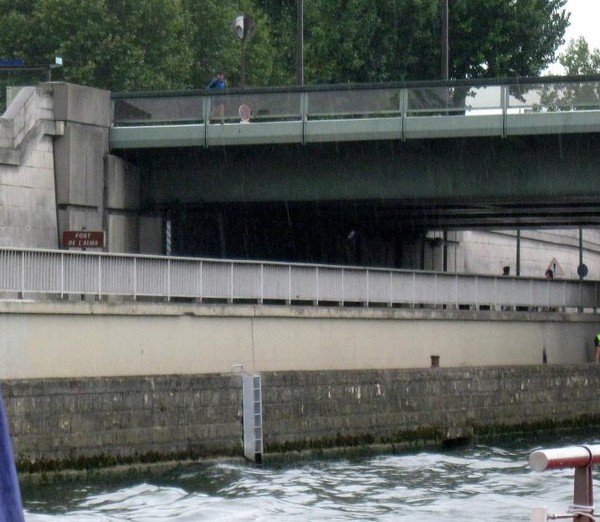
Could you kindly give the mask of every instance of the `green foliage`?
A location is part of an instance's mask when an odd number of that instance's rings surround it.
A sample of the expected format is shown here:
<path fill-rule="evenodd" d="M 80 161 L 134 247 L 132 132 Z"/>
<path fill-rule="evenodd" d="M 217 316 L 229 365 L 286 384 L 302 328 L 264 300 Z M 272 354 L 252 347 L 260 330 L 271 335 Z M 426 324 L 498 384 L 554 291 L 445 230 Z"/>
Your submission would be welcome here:
<path fill-rule="evenodd" d="M 540 103 L 536 110 L 556 111 L 579 110 L 598 110 L 600 106 L 600 82 L 594 81 L 587 81 L 579 84 L 575 83 L 556 84 L 542 87 L 540 94 Z M 571 40 L 566 50 L 559 58 L 559 63 L 564 67 L 566 75 L 572 76 L 597 74 L 600 70 L 600 49 L 590 50 L 587 42 L 582 36 L 578 40 Z"/>
<path fill-rule="evenodd" d="M 231 86 L 241 85 L 242 50 L 245 58 L 246 86 L 290 84 L 295 82 L 296 0 L 0 0 L 0 57 L 21 58 L 29 64 L 51 64 L 56 56 L 63 56 L 64 68 L 59 72 L 64 80 L 117 91 L 202 88 L 217 71 L 225 72 Z M 441 0 L 304 0 L 305 82 L 312 83 L 375 82 L 438 79 L 441 73 Z M 537 75 L 553 61 L 568 23 L 568 15 L 564 11 L 565 0 L 453 0 L 450 4 L 449 36 L 450 52 L 450 76 L 454 78 Z M 242 44 L 233 33 L 233 21 L 237 15 L 251 15 L 257 23 L 253 37 Z"/>
<path fill-rule="evenodd" d="M 29 64 L 53 63 L 55 55 L 63 57 L 65 65 L 62 75 L 65 80 L 86 85 L 118 90 L 132 90 L 146 88 L 169 88 L 189 86 L 187 63 L 191 60 L 190 33 L 180 0 L 33 0 L 23 1 L 1 13 L 0 22 L 6 29 L 1 36 L 0 44 L 3 54 L 22 58 Z"/>
<path fill-rule="evenodd" d="M 255 21 L 255 29 L 250 39 L 244 43 L 244 52 L 246 63 L 246 85 L 267 85 L 272 84 L 271 78 L 275 54 L 272 44 L 268 17 L 250 0 L 204 0 L 200 3 L 196 0 L 184 0 L 184 6 L 193 27 L 192 42 L 194 53 L 191 76 L 194 87 L 203 89 L 217 72 L 225 72 L 230 86 L 237 86 L 241 84 L 242 43 L 234 34 L 234 19 L 240 15 L 252 16 Z"/>
<path fill-rule="evenodd" d="M 441 75 L 442 21 L 441 0 L 305 0 L 305 78 L 307 83 L 371 82 L 439 79 Z M 450 78 L 493 77 L 540 74 L 554 60 L 556 51 L 562 43 L 569 16 L 564 10 L 565 0 L 452 0 L 449 12 Z M 293 78 L 293 62 L 295 39 L 295 1 L 259 0 L 262 6 L 272 19 L 277 31 L 278 51 L 284 53 L 288 61 L 287 78 Z"/>
<path fill-rule="evenodd" d="M 565 52 L 559 56 L 559 63 L 565 68 L 565 74 L 570 76 L 579 75 L 598 74 L 600 71 L 600 49 L 590 50 L 588 43 L 582 36 L 576 40 L 571 40 Z"/>
<path fill-rule="evenodd" d="M 455 78 L 485 77 L 528 76 L 538 75 L 555 60 L 555 52 L 563 42 L 563 36 L 569 22 L 569 15 L 563 10 L 566 0 L 456 0 L 452 4 L 450 20 L 450 35 L 451 75 Z"/>

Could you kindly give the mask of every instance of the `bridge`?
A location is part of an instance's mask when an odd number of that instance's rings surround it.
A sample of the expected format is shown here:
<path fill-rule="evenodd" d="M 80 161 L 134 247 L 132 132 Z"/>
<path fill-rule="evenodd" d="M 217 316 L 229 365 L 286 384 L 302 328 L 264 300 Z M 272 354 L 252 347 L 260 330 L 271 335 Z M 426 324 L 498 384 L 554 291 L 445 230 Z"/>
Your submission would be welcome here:
<path fill-rule="evenodd" d="M 0 162 L 7 173 L 0 181 L 11 194 L 3 246 L 58 248 L 63 230 L 105 230 L 108 251 L 176 254 L 182 256 L 256 259 L 405 268 L 440 267 L 423 263 L 430 230 L 451 231 L 484 227 L 505 228 L 595 226 L 599 220 L 600 107 L 599 76 L 571 78 L 553 78 L 276 88 L 166 93 L 112 93 L 56 82 L 21 92 L 3 118 L 0 136 Z"/>
<path fill-rule="evenodd" d="M 598 79 L 540 77 L 523 79 L 434 82 L 411 82 L 394 84 L 313 86 L 222 91 L 155 92 L 133 94 L 113 92 L 114 113 L 110 139 L 111 147 L 118 150 L 129 149 L 183 147 L 209 147 L 293 143 L 303 144 L 348 141 L 430 139 L 435 138 L 495 137 L 598 132 L 600 117 L 597 111 L 600 107 Z"/>
<path fill-rule="evenodd" d="M 323 215 L 335 215 L 343 202 L 367 220 L 366 206 L 389 222 L 402 220 L 426 227 L 449 228 L 587 225 L 597 225 L 600 214 L 597 173 L 600 120 L 600 77 L 547 78 L 330 86 L 198 92 L 114 94 L 110 142 L 113 152 L 136 160 L 149 181 L 143 197 L 145 205 L 168 210 L 180 205 L 235 204 L 275 205 L 284 201 L 306 215 L 318 207 Z"/>

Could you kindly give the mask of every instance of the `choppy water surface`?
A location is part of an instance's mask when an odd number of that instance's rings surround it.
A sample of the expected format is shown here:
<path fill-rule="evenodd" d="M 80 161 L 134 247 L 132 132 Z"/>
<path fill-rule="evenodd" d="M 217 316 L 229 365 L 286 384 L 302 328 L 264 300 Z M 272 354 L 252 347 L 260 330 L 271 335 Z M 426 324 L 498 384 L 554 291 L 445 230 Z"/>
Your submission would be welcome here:
<path fill-rule="evenodd" d="M 108 483 L 58 484 L 24 488 L 23 493 L 27 522 L 164 521 L 368 521 L 416 520 L 423 521 L 528 521 L 533 507 L 546 506 L 554 513 L 564 513 L 572 501 L 573 471 L 565 470 L 537 473 L 527 467 L 529 453 L 540 446 L 523 444 L 516 447 L 469 446 L 458 450 L 397 455 L 383 455 L 358 459 L 346 459 L 300 462 L 273 467 L 256 468 L 242 464 L 216 463 L 190 465 L 132 482 L 122 481 Z M 570 444 L 599 443 L 588 438 L 584 440 L 557 440 L 541 445 L 547 448 Z"/>

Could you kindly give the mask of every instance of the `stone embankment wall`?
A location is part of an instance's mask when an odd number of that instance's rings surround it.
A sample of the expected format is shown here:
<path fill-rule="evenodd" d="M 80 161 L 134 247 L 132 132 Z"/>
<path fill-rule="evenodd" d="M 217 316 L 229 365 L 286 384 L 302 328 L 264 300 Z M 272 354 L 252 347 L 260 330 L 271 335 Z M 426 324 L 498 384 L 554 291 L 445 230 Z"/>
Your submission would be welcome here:
<path fill-rule="evenodd" d="M 547 365 L 510 367 L 301 372 L 267 372 L 262 374 L 264 433 L 266 460 L 269 452 L 371 443 L 414 444 L 496 432 L 537 430 L 565 426 L 587 425 L 600 419 L 600 365 Z M 6 380 L 2 385 L 17 460 L 22 471 L 214 455 L 241 455 L 241 374 L 195 375 L 70 379 Z"/>
<path fill-rule="evenodd" d="M 54 121 L 52 89 L 47 86 L 21 88 L 13 102 L 4 114 L 0 118 L 0 246 L 52 248 L 57 247 L 57 218 L 54 159 L 54 140 L 59 138 L 64 132 L 64 124 Z"/>
<path fill-rule="evenodd" d="M 134 252 L 139 250 L 138 206 L 139 192 L 138 172 L 133 165 L 109 152 L 109 130 L 111 123 L 111 107 L 110 92 L 61 82 L 53 82 L 20 89 L 5 113 L 0 115 L 0 247 L 60 248 L 61 232 L 78 230 L 103 231 L 107 234 L 107 250 Z"/>

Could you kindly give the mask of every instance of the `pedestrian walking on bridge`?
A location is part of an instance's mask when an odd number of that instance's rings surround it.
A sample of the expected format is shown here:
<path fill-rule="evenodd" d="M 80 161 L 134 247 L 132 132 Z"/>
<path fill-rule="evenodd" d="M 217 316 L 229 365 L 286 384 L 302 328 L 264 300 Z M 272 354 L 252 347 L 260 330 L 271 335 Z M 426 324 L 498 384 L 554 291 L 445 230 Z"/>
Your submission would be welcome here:
<path fill-rule="evenodd" d="M 227 85 L 227 81 L 223 73 L 219 72 L 216 77 L 211 80 L 207 86 L 207 89 L 210 90 L 222 91 L 226 89 Z M 224 100 L 220 97 L 215 97 L 215 99 L 212 110 L 211 119 L 219 119 L 224 124 Z"/>

